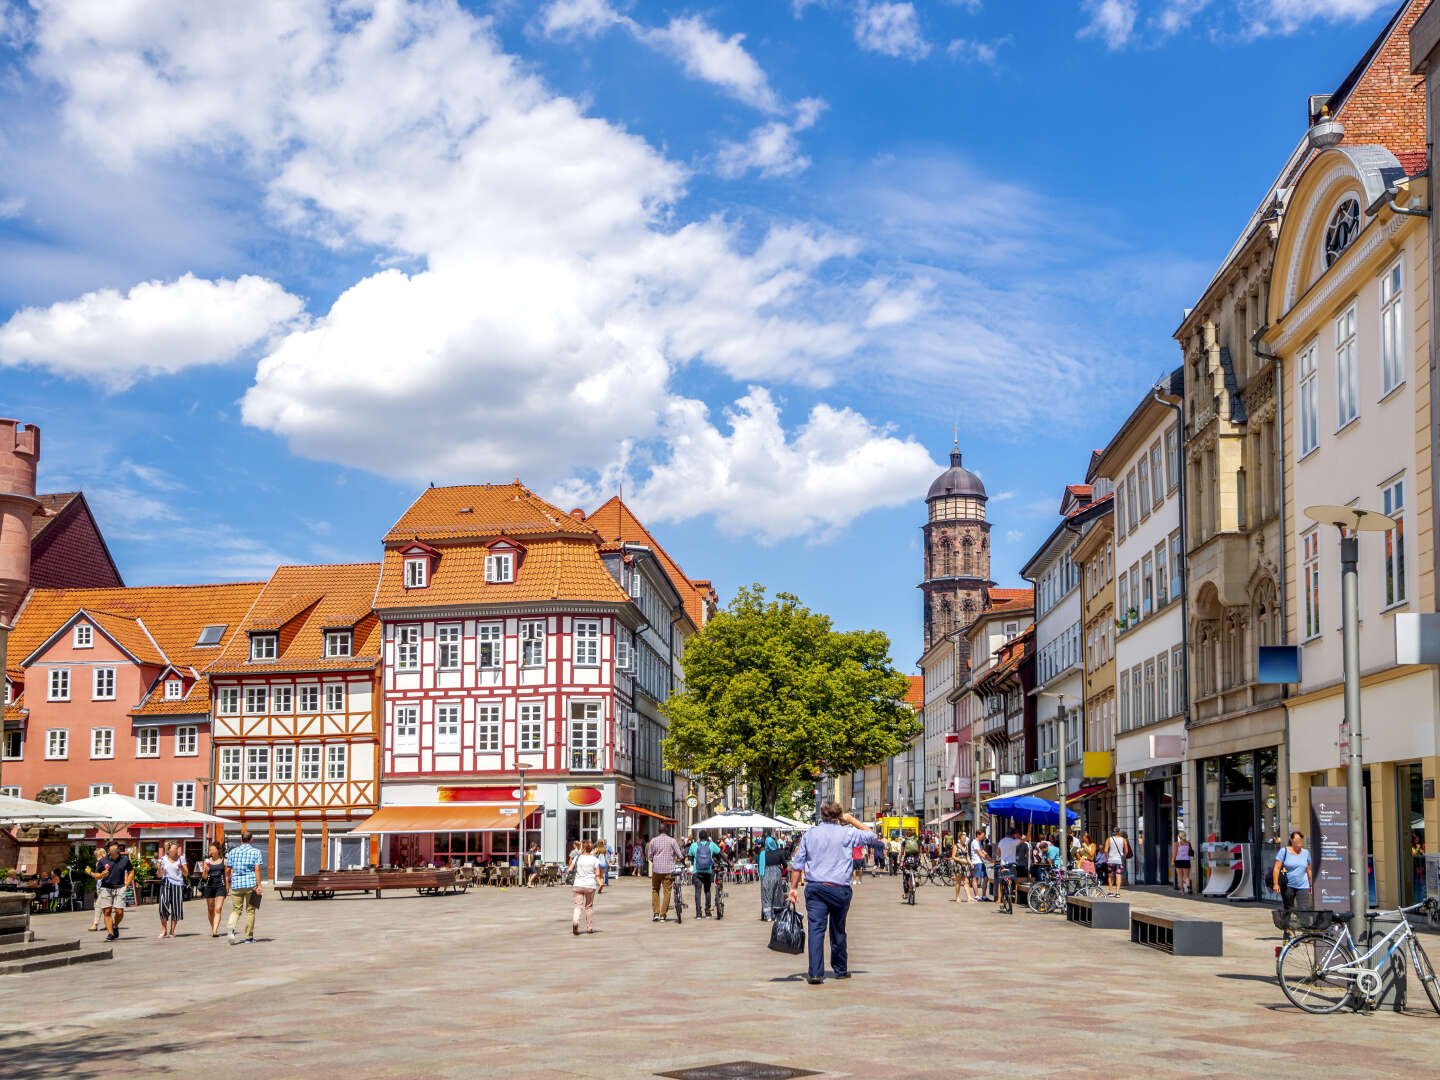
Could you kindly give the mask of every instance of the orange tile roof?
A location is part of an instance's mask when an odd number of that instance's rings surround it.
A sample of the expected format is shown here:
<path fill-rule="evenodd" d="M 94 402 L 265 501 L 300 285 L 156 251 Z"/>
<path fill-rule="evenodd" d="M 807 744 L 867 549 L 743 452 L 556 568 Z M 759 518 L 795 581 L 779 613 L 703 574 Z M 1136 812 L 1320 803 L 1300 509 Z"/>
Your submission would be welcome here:
<path fill-rule="evenodd" d="M 209 714 L 211 701 L 210 685 L 207 678 L 201 677 L 194 682 L 185 696 L 177 700 L 166 700 L 163 693 L 163 680 L 159 681 L 139 706 L 131 710 L 130 716 L 196 716 Z"/>
<path fill-rule="evenodd" d="M 222 623 L 232 635 L 260 593 L 264 583 L 250 582 L 201 585 L 128 587 L 89 589 L 32 589 L 21 608 L 8 644 L 11 657 L 27 657 L 79 610 L 84 609 L 123 619 L 139 619 L 168 662 L 180 667 L 202 667 L 221 652 L 219 648 L 195 646 L 203 626 Z"/>
<path fill-rule="evenodd" d="M 619 497 L 615 496 L 595 510 L 586 520 L 602 538 L 602 550 L 617 551 L 624 542 L 640 544 L 652 549 L 682 600 L 691 620 L 698 629 L 704 622 L 703 608 L 713 591 L 710 580 L 691 580 Z"/>
<path fill-rule="evenodd" d="M 503 485 L 469 485 L 426 489 L 412 504 L 386 535 L 384 541 L 388 545 L 414 539 L 432 542 L 480 537 L 492 537 L 502 533 L 517 537 L 567 535 L 593 537 L 596 533 L 589 525 L 536 496 L 518 481 Z"/>
<path fill-rule="evenodd" d="M 21 691 L 13 701 L 3 707 L 3 719 L 8 722 L 21 722 L 27 713 L 24 704 L 24 695 Z"/>
<path fill-rule="evenodd" d="M 922 711 L 924 706 L 923 676 L 917 675 L 908 675 L 909 686 L 904 700 L 917 712 Z"/>
<path fill-rule="evenodd" d="M 84 615 L 123 649 L 141 663 L 164 665 L 169 664 L 169 659 L 158 646 L 139 619 L 85 608 Z"/>
<path fill-rule="evenodd" d="M 406 589 L 404 585 L 403 557 L 399 550 L 387 550 L 375 606 L 380 609 L 482 604 L 506 604 L 569 600 L 622 604 L 630 603 L 630 598 L 605 569 L 593 530 L 587 537 L 556 537 L 528 542 L 512 583 L 498 584 L 485 582 L 485 559 L 489 551 L 482 545 L 448 546 L 434 565 L 427 588 Z"/>
<path fill-rule="evenodd" d="M 382 564 L 367 563 L 277 567 L 237 634 L 233 635 L 223 652 L 206 667 L 208 673 L 260 670 L 275 671 L 363 670 L 376 667 L 380 659 L 381 639 L 378 619 L 370 613 Z M 252 663 L 248 658 L 248 635 L 251 630 L 282 630 L 276 660 Z M 324 655 L 325 631 L 338 628 L 352 628 L 352 657 L 328 658 Z"/>

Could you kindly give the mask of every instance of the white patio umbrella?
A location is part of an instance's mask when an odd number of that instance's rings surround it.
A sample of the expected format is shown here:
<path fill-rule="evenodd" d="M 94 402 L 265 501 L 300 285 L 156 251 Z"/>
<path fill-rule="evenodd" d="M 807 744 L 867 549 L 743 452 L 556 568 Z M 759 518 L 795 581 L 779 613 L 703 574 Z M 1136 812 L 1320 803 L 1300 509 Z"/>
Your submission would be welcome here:
<path fill-rule="evenodd" d="M 109 821 L 104 815 L 84 814 L 55 805 L 9 796 L 0 796 L 0 825 L 48 825 L 58 827 L 72 826 L 79 828 L 87 827 L 100 821 Z"/>
<path fill-rule="evenodd" d="M 61 808 L 79 815 L 89 815 L 120 826 L 149 825 L 191 826 L 216 824 L 225 825 L 238 824 L 233 820 L 190 809 L 180 808 L 149 800 L 145 800 L 112 792 L 62 803 Z"/>
<path fill-rule="evenodd" d="M 776 815 L 776 819 L 784 823 L 791 831 L 804 831 L 814 826 L 812 825 L 784 815 Z"/>
<path fill-rule="evenodd" d="M 714 815 L 690 826 L 690 830 L 713 829 L 721 830 L 730 829 L 762 829 L 766 828 L 788 830 L 794 828 L 782 821 L 751 810 L 737 809 Z"/>

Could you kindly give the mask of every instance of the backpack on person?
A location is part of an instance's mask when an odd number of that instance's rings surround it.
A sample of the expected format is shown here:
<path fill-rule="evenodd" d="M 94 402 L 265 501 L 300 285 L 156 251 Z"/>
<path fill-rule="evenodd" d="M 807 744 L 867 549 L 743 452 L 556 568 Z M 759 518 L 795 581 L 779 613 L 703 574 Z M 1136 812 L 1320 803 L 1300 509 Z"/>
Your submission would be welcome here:
<path fill-rule="evenodd" d="M 710 843 L 706 841 L 697 842 L 697 849 L 695 861 L 695 873 L 709 873 L 713 871 L 713 856 Z"/>
<path fill-rule="evenodd" d="M 1015 867 L 1018 874 L 1029 874 L 1031 862 L 1031 852 L 1029 843 L 1021 840 L 1015 850 Z"/>

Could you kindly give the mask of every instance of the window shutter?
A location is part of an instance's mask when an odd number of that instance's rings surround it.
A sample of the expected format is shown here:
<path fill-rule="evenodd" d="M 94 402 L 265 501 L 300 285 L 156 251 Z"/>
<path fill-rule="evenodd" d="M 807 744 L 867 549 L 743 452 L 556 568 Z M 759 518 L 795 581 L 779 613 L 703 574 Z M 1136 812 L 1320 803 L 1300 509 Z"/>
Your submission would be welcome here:
<path fill-rule="evenodd" d="M 618 670 L 627 671 L 630 669 L 630 646 L 628 642 L 622 641 L 617 641 L 616 646 L 616 665 Z"/>
<path fill-rule="evenodd" d="M 495 556 L 491 555 L 486 557 L 485 564 L 485 581 L 492 584 L 496 579 L 496 560 Z"/>

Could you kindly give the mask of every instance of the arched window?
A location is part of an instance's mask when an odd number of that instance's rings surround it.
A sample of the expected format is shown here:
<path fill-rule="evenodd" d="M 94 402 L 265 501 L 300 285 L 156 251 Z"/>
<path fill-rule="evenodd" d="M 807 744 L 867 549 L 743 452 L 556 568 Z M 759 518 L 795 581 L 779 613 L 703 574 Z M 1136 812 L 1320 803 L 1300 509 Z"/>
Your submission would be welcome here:
<path fill-rule="evenodd" d="M 975 571 L 974 566 L 974 548 L 971 540 L 967 535 L 962 542 L 962 574 L 966 576 L 974 576 Z"/>
<path fill-rule="evenodd" d="M 1324 239 L 1324 264 L 1327 270 L 1353 241 L 1360 231 L 1360 205 L 1358 200 L 1352 196 L 1345 199 L 1334 212 L 1327 227 Z"/>
<path fill-rule="evenodd" d="M 944 636 L 952 633 L 954 629 L 953 620 L 953 612 L 951 604 L 949 600 L 943 600 L 941 606 L 941 632 Z"/>
<path fill-rule="evenodd" d="M 942 576 L 952 576 L 954 573 L 954 565 L 953 548 L 948 538 L 941 542 L 941 572 Z"/>

